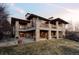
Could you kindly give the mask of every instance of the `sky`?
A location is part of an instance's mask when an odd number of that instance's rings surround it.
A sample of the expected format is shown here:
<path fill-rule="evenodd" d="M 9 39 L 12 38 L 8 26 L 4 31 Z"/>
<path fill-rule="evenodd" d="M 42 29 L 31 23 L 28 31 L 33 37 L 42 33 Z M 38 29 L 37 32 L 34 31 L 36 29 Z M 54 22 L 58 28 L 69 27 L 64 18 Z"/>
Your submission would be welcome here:
<path fill-rule="evenodd" d="M 79 20 L 79 3 L 10 3 L 8 4 L 9 8 L 8 9 L 10 13 L 10 17 L 11 16 L 20 18 L 25 19 L 25 14 L 28 13 L 32 13 L 43 17 L 48 18 L 53 16 L 55 18 L 60 18 L 66 21 L 71 22 L 74 24 L 78 24 Z"/>

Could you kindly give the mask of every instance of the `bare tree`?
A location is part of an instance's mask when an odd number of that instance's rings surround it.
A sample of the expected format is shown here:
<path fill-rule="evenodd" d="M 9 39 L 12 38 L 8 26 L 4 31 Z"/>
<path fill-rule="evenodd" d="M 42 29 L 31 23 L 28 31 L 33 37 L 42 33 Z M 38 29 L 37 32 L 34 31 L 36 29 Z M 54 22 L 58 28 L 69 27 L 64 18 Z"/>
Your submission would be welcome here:
<path fill-rule="evenodd" d="M 70 20 L 68 26 L 67 27 L 67 31 L 74 31 L 74 29 L 73 26 L 74 28 L 72 21 L 73 20 Z"/>
<path fill-rule="evenodd" d="M 7 34 L 11 31 L 11 26 L 9 22 L 7 21 L 9 14 L 7 10 L 7 5 L 2 3 L 0 3 L 0 38 L 1 40 L 3 36 Z"/>
<path fill-rule="evenodd" d="M 76 22 L 75 27 L 75 32 L 79 32 L 79 23 Z"/>

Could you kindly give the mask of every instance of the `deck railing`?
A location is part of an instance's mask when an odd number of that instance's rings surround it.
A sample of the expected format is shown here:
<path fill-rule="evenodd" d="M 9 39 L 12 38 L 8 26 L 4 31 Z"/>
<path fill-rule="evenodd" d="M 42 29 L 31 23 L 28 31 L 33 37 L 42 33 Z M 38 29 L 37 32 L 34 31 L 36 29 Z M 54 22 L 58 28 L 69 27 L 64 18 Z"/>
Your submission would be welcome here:
<path fill-rule="evenodd" d="M 41 24 L 40 27 L 47 28 L 49 28 L 48 24 Z"/>
<path fill-rule="evenodd" d="M 24 26 L 20 28 L 19 26 L 20 31 L 21 30 L 25 30 L 36 26 L 31 25 L 29 26 Z"/>
<path fill-rule="evenodd" d="M 22 29 L 23 30 L 35 27 L 36 26 L 30 25 L 32 26 L 24 26 L 18 29 Z M 43 28 L 49 28 L 49 24 L 40 24 L 39 26 Z M 51 29 L 57 29 L 56 25 L 51 25 Z M 63 29 L 62 26 L 58 26 L 58 29 L 62 30 Z"/>
<path fill-rule="evenodd" d="M 51 25 L 52 28 L 56 29 L 56 25 Z"/>

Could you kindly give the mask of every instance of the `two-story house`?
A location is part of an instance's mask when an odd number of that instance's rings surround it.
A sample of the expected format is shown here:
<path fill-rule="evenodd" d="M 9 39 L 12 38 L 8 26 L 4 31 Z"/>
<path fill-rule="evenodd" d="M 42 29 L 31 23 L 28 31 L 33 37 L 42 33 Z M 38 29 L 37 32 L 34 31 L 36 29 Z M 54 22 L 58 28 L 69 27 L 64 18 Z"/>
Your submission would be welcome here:
<path fill-rule="evenodd" d="M 49 40 L 54 38 L 59 39 L 64 37 L 65 35 L 65 25 L 69 23 L 59 18 L 53 19 L 51 19 L 51 20 L 37 15 L 29 13 L 28 12 L 25 16 L 26 19 L 25 20 L 12 17 L 11 20 L 11 24 L 13 28 L 13 34 L 15 37 L 19 37 L 21 35 L 25 37 L 27 39 L 36 40 L 34 41 L 44 40 L 48 39 Z"/>

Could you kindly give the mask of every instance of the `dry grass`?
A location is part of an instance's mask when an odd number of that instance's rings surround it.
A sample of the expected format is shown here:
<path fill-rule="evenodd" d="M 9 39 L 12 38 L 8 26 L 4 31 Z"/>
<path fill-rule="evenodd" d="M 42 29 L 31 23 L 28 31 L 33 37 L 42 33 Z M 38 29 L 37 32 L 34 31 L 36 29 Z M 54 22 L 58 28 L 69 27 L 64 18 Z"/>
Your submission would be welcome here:
<path fill-rule="evenodd" d="M 47 40 L 38 42 L 34 42 L 27 44 L 23 45 L 23 47 L 18 47 L 17 45 L 15 46 L 4 47 L 0 48 L 0 54 L 4 54 L 15 55 L 20 55 L 18 54 L 25 55 L 72 55 L 79 54 L 79 42 L 77 42 L 65 39 L 58 39 L 60 40 L 55 39 L 53 40 Z"/>

